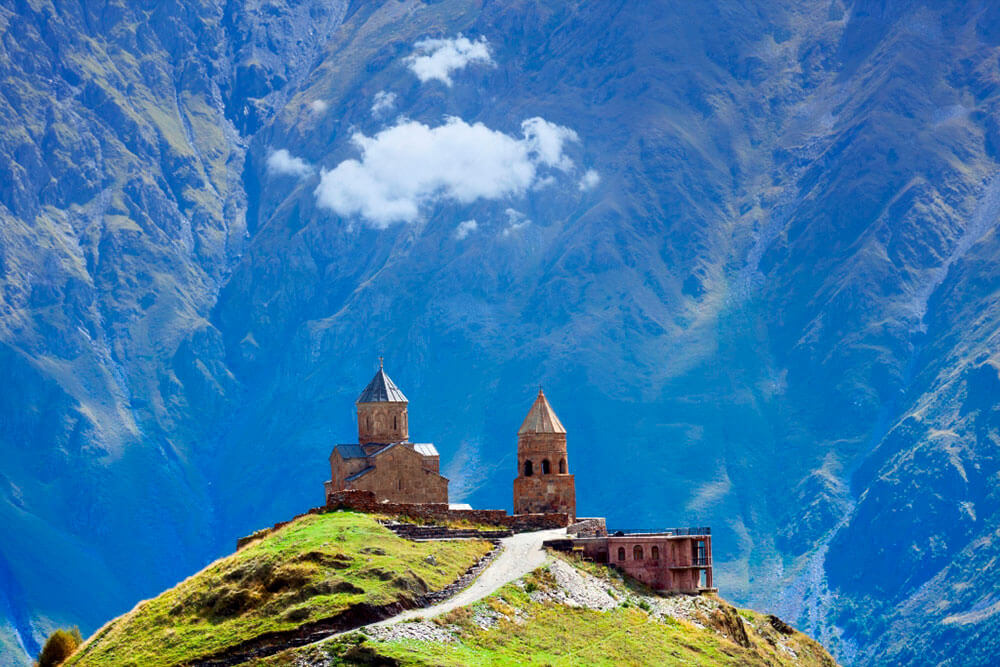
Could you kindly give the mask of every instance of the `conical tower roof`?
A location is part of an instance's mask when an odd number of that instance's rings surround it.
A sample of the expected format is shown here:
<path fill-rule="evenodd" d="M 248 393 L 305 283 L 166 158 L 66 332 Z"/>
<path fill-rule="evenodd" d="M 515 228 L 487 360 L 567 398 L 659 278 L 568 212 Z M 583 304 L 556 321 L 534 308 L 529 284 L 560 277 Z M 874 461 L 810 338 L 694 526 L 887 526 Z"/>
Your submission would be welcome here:
<path fill-rule="evenodd" d="M 361 403 L 390 402 L 399 402 L 406 403 L 409 401 L 384 371 L 381 360 L 380 361 L 380 367 L 376 374 L 360 395 L 356 402 Z"/>
<path fill-rule="evenodd" d="M 542 433 L 566 433 L 566 431 L 540 388 L 536 399 L 520 428 L 517 434 Z"/>

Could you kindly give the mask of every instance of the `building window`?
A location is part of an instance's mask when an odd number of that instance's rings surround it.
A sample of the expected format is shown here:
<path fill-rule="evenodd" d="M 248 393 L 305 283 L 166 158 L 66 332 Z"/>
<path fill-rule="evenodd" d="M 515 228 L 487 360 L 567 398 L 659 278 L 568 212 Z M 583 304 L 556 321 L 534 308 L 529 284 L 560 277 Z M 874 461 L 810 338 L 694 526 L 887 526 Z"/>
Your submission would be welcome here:
<path fill-rule="evenodd" d="M 566 463 L 565 459 L 560 459 L 559 464 L 559 473 L 562 474 L 566 474 Z"/>
<path fill-rule="evenodd" d="M 549 459 L 543 459 L 542 466 L 542 474 L 548 475 L 551 471 L 550 468 L 550 464 L 548 460 Z"/>
<path fill-rule="evenodd" d="M 641 545 L 635 545 L 633 549 L 633 560 L 643 560 L 643 549 Z"/>
<path fill-rule="evenodd" d="M 402 490 L 403 487 L 403 483 L 402 479 L 399 479 L 398 482 L 398 490 Z"/>
<path fill-rule="evenodd" d="M 618 560 L 620 561 L 624 561 L 625 559 L 625 548 L 623 547 L 619 547 L 618 550 Z"/>
<path fill-rule="evenodd" d="M 395 430 L 398 428 L 397 423 L 397 416 L 394 416 L 393 419 L 393 429 Z"/>
<path fill-rule="evenodd" d="M 533 466 L 531 460 L 526 460 L 524 464 L 524 476 L 532 476 L 533 472 Z"/>
<path fill-rule="evenodd" d="M 699 540 L 692 542 L 692 565 L 707 565 L 708 563 L 706 545 L 705 540 Z"/>
<path fill-rule="evenodd" d="M 659 560 L 659 550 L 658 546 L 652 546 L 651 549 L 651 559 L 657 561 Z"/>

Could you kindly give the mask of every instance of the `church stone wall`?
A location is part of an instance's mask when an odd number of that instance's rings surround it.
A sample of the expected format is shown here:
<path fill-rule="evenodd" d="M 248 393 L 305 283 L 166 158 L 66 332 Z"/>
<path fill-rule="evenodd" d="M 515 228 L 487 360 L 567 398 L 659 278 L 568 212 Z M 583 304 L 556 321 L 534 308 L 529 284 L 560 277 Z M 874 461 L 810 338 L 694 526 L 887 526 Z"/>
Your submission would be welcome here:
<path fill-rule="evenodd" d="M 406 403 L 392 402 L 379 402 L 375 403 L 357 403 L 359 443 L 364 444 L 373 442 L 386 444 L 408 440 L 408 411 Z"/>
<path fill-rule="evenodd" d="M 343 459 L 336 451 L 330 456 L 331 474 L 331 482 L 335 488 L 346 488 L 347 483 L 346 478 L 361 471 L 368 465 L 367 459 L 361 458 Z"/>
<path fill-rule="evenodd" d="M 514 480 L 514 514 L 543 513 L 566 513 L 573 522 L 576 516 L 575 487 L 574 475 L 542 474 L 537 474 L 532 476 L 520 476 Z"/>
<path fill-rule="evenodd" d="M 448 503 L 448 480 L 437 473 L 432 462 L 425 462 L 425 458 L 404 443 L 388 449 L 374 458 L 374 470 L 346 484 L 347 488 L 371 491 L 379 501 L 418 503 Z"/>

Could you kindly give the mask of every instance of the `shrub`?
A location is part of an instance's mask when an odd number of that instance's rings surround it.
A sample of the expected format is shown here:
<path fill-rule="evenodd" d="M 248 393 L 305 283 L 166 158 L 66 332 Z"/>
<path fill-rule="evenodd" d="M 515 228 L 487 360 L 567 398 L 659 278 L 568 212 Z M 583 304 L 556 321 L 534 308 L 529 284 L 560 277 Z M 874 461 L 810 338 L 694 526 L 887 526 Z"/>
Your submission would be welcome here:
<path fill-rule="evenodd" d="M 36 663 L 37 667 L 55 667 L 62 664 L 68 657 L 72 655 L 82 642 L 82 637 L 78 628 L 74 626 L 71 630 L 57 629 L 50 634 L 45 643 Z"/>

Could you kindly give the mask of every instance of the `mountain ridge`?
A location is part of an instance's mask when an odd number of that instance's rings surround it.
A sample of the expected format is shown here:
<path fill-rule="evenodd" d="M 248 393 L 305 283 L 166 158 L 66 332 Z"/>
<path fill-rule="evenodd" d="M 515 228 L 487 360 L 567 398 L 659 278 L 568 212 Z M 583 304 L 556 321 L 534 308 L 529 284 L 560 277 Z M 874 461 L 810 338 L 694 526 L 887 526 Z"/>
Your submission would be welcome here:
<path fill-rule="evenodd" d="M 348 406 L 380 353 L 413 403 L 414 434 L 437 441 L 455 490 L 479 506 L 507 506 L 516 420 L 540 380 L 566 425 L 583 510 L 607 507 L 611 522 L 712 523 L 723 585 L 739 602 L 774 609 L 823 639 L 845 662 L 942 659 L 946 637 L 988 638 L 990 618 L 977 611 L 993 590 L 963 559 L 992 549 L 997 408 L 997 241 L 992 190 L 997 173 L 996 52 L 1000 14 L 986 3 L 790 3 L 673 5 L 482 3 L 447 0 L 440 3 L 171 3 L 159 8 L 7 2 L 0 11 L 4 27 L 0 199 L 0 366 L 19 390 L 0 397 L 0 515 L 12 534 L 0 548 L 17 585 L 0 588 L 22 635 L 36 644 L 54 625 L 79 623 L 87 630 L 224 551 L 233 538 L 317 502 L 330 443 L 353 430 Z M 562 149 L 575 172 L 552 171 L 553 183 L 509 198 L 430 202 L 418 221 L 381 228 L 322 209 L 314 195 L 322 171 L 362 157 L 352 135 L 373 139 L 404 117 L 435 131 L 449 115 L 521 141 L 521 121 L 535 116 L 577 133 Z M 406 65 L 419 39 L 486 38 L 493 63 L 453 71 L 450 83 L 420 80 Z M 56 576 L 94 582 L 100 593 L 85 601 L 54 594 Z M 270 157 L 282 148 L 314 170 L 303 177 L 269 171 Z M 937 619 L 924 653 L 913 653 L 902 639 L 925 619 Z M 939 613 L 921 605 L 926 586 L 945 592 Z M 379 92 L 395 94 L 391 114 L 372 115 Z M 143 554 L 153 562 L 141 570 L 118 552 Z M 586 169 L 600 175 L 590 191 L 577 186 Z M 476 230 L 458 240 L 457 225 L 476 220 Z M 628 494 L 610 481 L 635 479 Z"/>

